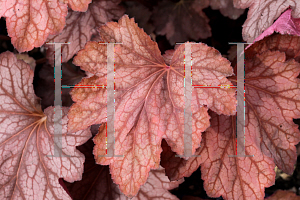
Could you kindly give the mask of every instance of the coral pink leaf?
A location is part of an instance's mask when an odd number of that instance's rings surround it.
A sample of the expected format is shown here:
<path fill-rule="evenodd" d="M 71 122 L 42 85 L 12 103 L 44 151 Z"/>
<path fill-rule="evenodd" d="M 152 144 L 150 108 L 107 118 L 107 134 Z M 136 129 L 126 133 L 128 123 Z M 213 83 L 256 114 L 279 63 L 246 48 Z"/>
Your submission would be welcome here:
<path fill-rule="evenodd" d="M 1 104 L 0 109 L 0 172 L 1 178 L 0 184 L 1 188 L 0 199 L 71 199 L 59 184 L 59 178 L 63 178 L 68 181 L 72 182 L 76 180 L 80 180 L 83 169 L 84 155 L 76 150 L 76 146 L 82 144 L 90 138 L 91 134 L 89 130 L 84 130 L 73 133 L 67 132 L 67 125 L 68 119 L 66 115 L 68 109 L 63 107 L 62 130 L 61 144 L 62 146 L 62 155 L 68 155 L 72 157 L 50 156 L 54 154 L 54 148 L 59 144 L 54 141 L 54 107 L 47 108 L 43 114 L 33 90 L 33 72 L 28 64 L 16 58 L 13 53 L 8 52 L 0 54 L 0 100 Z"/>
<path fill-rule="evenodd" d="M 265 199 L 268 200 L 300 200 L 300 197 L 296 195 L 297 194 L 291 191 L 279 190 L 277 190 L 273 195 Z"/>
<path fill-rule="evenodd" d="M 182 155 L 184 151 L 183 147 L 184 127 L 184 55 L 185 45 L 179 46 L 175 51 L 170 66 L 166 65 L 156 43 L 131 20 L 126 15 L 117 22 L 110 22 L 98 30 L 104 42 L 112 42 L 123 43 L 115 45 L 115 151 L 116 155 L 124 155 L 124 157 L 107 158 L 97 156 L 105 154 L 105 144 L 106 131 L 99 133 L 93 141 L 97 144 L 94 151 L 98 164 L 109 165 L 114 182 L 120 185 L 120 189 L 125 195 L 134 196 L 138 191 L 140 186 L 146 182 L 150 170 L 159 167 L 162 137 L 166 140 L 175 152 Z M 209 116 L 207 112 L 208 108 L 227 115 L 234 114 L 236 101 L 234 89 L 222 88 L 194 88 L 192 92 L 192 109 L 193 113 L 192 124 L 192 153 L 199 146 L 201 139 L 201 134 L 209 125 Z M 107 114 L 107 89 L 102 87 L 88 88 L 75 88 L 72 92 L 72 98 L 76 103 L 72 106 L 68 115 L 70 120 L 69 129 L 74 130 L 79 130 L 91 125 L 106 122 Z M 233 73 L 229 61 L 222 57 L 218 51 L 204 44 L 189 43 L 192 45 L 193 65 L 193 85 L 215 85 L 232 84 L 225 78 Z M 81 80 L 80 85 L 106 85 L 107 67 L 106 45 L 94 42 L 88 42 L 84 49 L 80 51 L 74 59 L 74 63 L 95 76 Z"/>
<path fill-rule="evenodd" d="M 242 8 L 244 9 L 249 8 L 247 19 L 243 26 L 243 32 L 242 30 L 244 40 L 248 42 L 252 42 L 268 28 L 273 24 L 274 20 L 276 20 L 284 11 L 290 7 L 293 11 L 292 12 L 292 17 L 296 18 L 300 18 L 300 2 L 293 0 L 275 0 L 277 1 L 271 0 L 234 0 L 234 6 L 237 8 Z"/>
<path fill-rule="evenodd" d="M 286 57 L 287 60 L 291 59 L 295 59 L 298 62 L 300 62 L 300 37 L 296 36 L 288 35 L 283 35 L 276 33 L 275 33 L 270 36 L 265 37 L 264 39 L 256 42 L 248 48 L 246 52 L 247 52 L 246 56 L 248 57 L 252 57 L 263 52 L 270 50 L 275 51 L 279 50 L 281 52 L 285 53 Z"/>
<path fill-rule="evenodd" d="M 207 154 L 207 158 L 201 165 L 202 178 L 204 181 L 204 188 L 209 196 L 214 197 L 218 197 L 222 195 L 224 199 L 242 200 L 253 199 L 262 200 L 264 197 L 264 188 L 273 185 L 275 182 L 275 166 L 272 159 L 262 154 L 262 150 L 258 144 L 257 146 L 257 135 L 247 131 L 245 135 L 246 144 L 245 145 L 245 149 L 246 155 L 255 155 L 252 157 L 230 157 L 230 155 L 235 155 L 236 147 L 235 131 L 236 127 L 235 116 L 227 116 L 211 113 L 211 126 L 203 135 L 204 145 L 200 147 L 204 149 L 200 156 Z"/>
<path fill-rule="evenodd" d="M 119 6 L 120 0 L 97 0 L 90 4 L 88 10 L 84 13 L 72 11 L 73 10 L 69 11 L 66 20 L 66 25 L 63 30 L 59 35 L 49 36 L 46 42 L 65 43 L 69 43 L 71 44 L 62 45 L 61 49 L 62 53 L 62 62 L 66 62 L 72 58 L 80 49 L 83 49 L 87 41 L 90 41 L 95 27 L 99 27 L 110 21 L 119 19 L 124 13 L 123 7 Z M 46 45 L 47 49 L 47 57 L 51 64 L 55 63 L 54 62 L 54 44 Z"/>
<path fill-rule="evenodd" d="M 171 164 L 164 157 L 162 165 L 166 167 L 166 171 L 168 175 L 176 179 L 188 176 L 201 165 L 202 177 L 205 182 L 204 186 L 206 191 L 210 196 L 217 197 L 221 195 L 226 199 L 263 199 L 264 195 L 264 187 L 267 187 L 274 183 L 275 175 L 274 168 L 275 164 L 285 172 L 291 174 L 293 171 L 297 156 L 295 145 L 300 141 L 300 133 L 297 125 L 293 123 L 293 118 L 300 118 L 300 92 L 299 85 L 300 81 L 297 77 L 300 71 L 300 64 L 292 59 L 299 51 L 299 37 L 293 36 L 281 36 L 276 34 L 256 43 L 245 51 L 246 55 L 245 66 L 245 137 L 246 155 L 253 155 L 255 157 L 235 158 L 228 155 L 235 155 L 236 143 L 235 134 L 235 117 L 231 117 L 219 116 L 212 112 L 211 126 L 202 136 L 201 146 L 195 153 L 202 156 L 199 158 L 191 158 L 187 161 L 177 160 Z M 172 155 L 169 150 L 165 147 L 169 153 L 161 154 L 165 157 Z M 267 49 L 270 48 L 277 51 L 271 51 Z M 233 76 L 230 80 L 235 81 Z"/>
<path fill-rule="evenodd" d="M 257 136 L 257 141 L 260 145 L 262 152 L 266 155 L 274 159 L 276 165 L 286 173 L 291 174 L 294 169 L 294 165 L 296 161 L 296 149 L 295 145 L 300 141 L 300 133 L 297 125 L 293 123 L 293 118 L 300 118 L 300 90 L 299 86 L 300 80 L 296 78 L 299 74 L 300 70 L 300 64 L 292 59 L 286 60 L 286 55 L 277 51 L 266 51 L 260 54 L 254 54 L 248 57 L 246 50 L 245 73 L 245 95 L 246 119 L 245 123 L 246 131 Z"/>
<path fill-rule="evenodd" d="M 205 39 L 211 36 L 211 29 L 208 23 L 210 21 L 202 10 L 203 9 L 209 6 L 209 0 L 205 0 L 199 1 L 195 0 L 189 1 L 180 1 L 176 3 L 171 1 L 165 0 L 160 2 L 159 2 L 158 6 L 154 8 L 152 18 L 156 31 L 159 35 L 165 35 L 169 41 L 172 46 L 176 43 L 183 42 L 187 41 L 191 39 L 194 40 Z"/>
<path fill-rule="evenodd" d="M 124 195 L 120 192 L 119 187 L 112 181 L 111 176 L 109 172 L 109 167 L 95 164 L 95 160 L 92 153 L 93 149 L 93 141 L 91 140 L 78 148 L 84 154 L 86 158 L 83 177 L 81 181 L 70 183 L 65 182 L 69 192 L 71 193 L 73 200 L 83 200 L 87 199 L 98 200 L 129 200 L 129 198 Z M 184 180 L 170 182 L 164 174 L 164 169 L 160 167 L 159 169 L 150 171 L 147 181 L 141 188 L 137 195 L 130 200 L 150 200 L 154 199 L 171 200 L 176 200 L 177 198 L 167 191 L 179 186 L 178 185 Z"/>
<path fill-rule="evenodd" d="M 47 38 L 49 34 L 55 35 L 61 32 L 65 25 L 65 18 L 67 14 L 67 5 L 61 2 L 69 3 L 74 10 L 85 11 L 87 7 L 91 0 L 61 0 L 62 2 L 55 0 L 45 0 L 33 1 L 13 0 L 15 1 L 7 0 L 0 0 L 0 17 L 6 17 L 6 22 L 8 34 L 11 38 L 11 41 L 14 46 L 19 52 L 30 51 L 35 47 L 39 47 L 43 45 Z"/>
<path fill-rule="evenodd" d="M 88 5 L 93 1 L 91 0 L 58 0 L 63 3 L 68 3 L 69 6 L 72 10 L 77 11 L 86 12 L 88 8 Z"/>

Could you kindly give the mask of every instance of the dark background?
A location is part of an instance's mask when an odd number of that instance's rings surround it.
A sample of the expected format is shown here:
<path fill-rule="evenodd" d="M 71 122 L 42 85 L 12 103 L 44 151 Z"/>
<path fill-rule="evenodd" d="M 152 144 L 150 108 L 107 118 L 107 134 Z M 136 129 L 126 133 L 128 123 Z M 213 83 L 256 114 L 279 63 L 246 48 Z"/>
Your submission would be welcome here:
<path fill-rule="evenodd" d="M 195 42 L 202 42 L 219 50 L 221 54 L 227 56 L 227 52 L 230 48 L 229 42 L 244 42 L 242 38 L 242 26 L 247 17 L 247 10 L 245 10 L 244 14 L 236 20 L 232 20 L 227 17 L 225 17 L 217 10 L 213 10 L 209 7 L 204 9 L 205 14 L 209 17 L 210 21 L 209 23 L 212 30 L 212 37 Z M 34 88 L 37 96 L 41 97 L 43 109 L 53 104 L 54 100 L 53 93 L 54 95 L 53 68 L 47 66 L 47 60 L 45 57 L 44 53 L 41 52 L 41 48 L 35 48 L 31 51 L 27 53 L 36 60 L 37 64 L 35 71 L 34 83 Z M 203 182 L 201 179 L 200 167 L 177 188 L 172 190 L 171 193 L 175 195 L 180 199 L 189 196 L 199 197 L 209 199 L 224 199 L 222 198 L 209 198 L 206 193 L 203 187 Z M 300 160 L 298 156 L 296 168 L 292 176 L 284 179 L 280 176 L 276 180 L 276 184 L 273 186 L 265 189 L 266 198 L 279 189 L 286 190 L 293 189 L 299 196 L 300 178 Z M 74 82 L 74 78 L 78 83 L 82 77 L 86 74 L 77 67 L 73 65 L 72 60 L 64 64 L 66 69 L 69 68 L 67 72 L 63 73 L 62 85 L 68 85 L 70 81 Z M 7 51 L 18 53 L 14 48 L 10 41 L 10 39 L 7 34 L 5 19 L 1 17 L 0 24 L 0 53 Z M 170 45 L 165 36 L 156 35 L 156 40 L 162 53 L 169 49 L 173 49 L 175 46 Z M 70 106 L 72 101 L 68 93 L 69 89 L 63 89 L 63 106 Z M 153 7 L 157 5 L 158 1 L 137 0 L 136 2 L 142 4 L 152 11 Z M 300 119 L 293 121 L 299 125 L 300 125 Z M 126 7 L 128 1 L 123 1 L 122 4 Z"/>

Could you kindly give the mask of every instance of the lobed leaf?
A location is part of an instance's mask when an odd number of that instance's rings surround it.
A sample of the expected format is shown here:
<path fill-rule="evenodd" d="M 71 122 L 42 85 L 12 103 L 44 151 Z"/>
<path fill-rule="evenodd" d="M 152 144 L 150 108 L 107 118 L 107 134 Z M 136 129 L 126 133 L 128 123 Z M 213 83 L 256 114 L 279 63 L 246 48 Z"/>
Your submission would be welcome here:
<path fill-rule="evenodd" d="M 67 126 L 68 120 L 66 115 L 68 108 L 62 108 L 63 117 L 61 121 L 62 129 L 61 141 L 62 151 L 62 155 L 55 156 L 54 152 L 54 148 L 58 148 L 59 142 L 55 139 L 54 128 L 54 107 L 48 107 L 43 113 L 36 97 L 34 93 L 32 84 L 33 78 L 33 72 L 28 64 L 22 61 L 17 59 L 15 55 L 9 52 L 0 54 L 0 102 L 2 102 L 0 106 L 0 183 L 0 199 L 71 199 L 60 185 L 58 179 L 63 178 L 68 181 L 72 182 L 76 180 L 80 180 L 83 169 L 84 156 L 80 152 L 76 150 L 76 146 L 86 142 L 91 136 L 90 130 L 84 130 L 73 133 L 67 131 Z M 67 155 L 72 157 L 63 157 Z"/>
<path fill-rule="evenodd" d="M 264 199 L 264 187 L 268 187 L 275 183 L 275 176 L 274 167 L 277 166 L 285 172 L 291 174 L 293 171 L 297 156 L 295 146 L 300 140 L 300 132 L 297 125 L 292 120 L 300 117 L 300 92 L 299 85 L 300 81 L 298 77 L 300 70 L 300 64 L 292 58 L 298 57 L 299 47 L 299 37 L 276 34 L 265 38 L 254 44 L 245 51 L 245 143 L 246 155 L 253 155 L 253 157 L 228 157 L 231 155 L 236 155 L 236 121 L 235 117 L 219 116 L 215 113 L 211 113 L 211 127 L 207 129 L 203 136 L 200 147 L 195 153 L 202 157 L 195 157 L 185 161 L 174 157 L 169 163 L 168 158 L 175 155 L 166 147 L 162 157 L 162 166 L 166 168 L 166 174 L 173 180 L 189 175 L 201 165 L 202 179 L 205 181 L 204 186 L 207 193 L 213 197 L 217 197 L 221 195 L 226 199 Z M 235 82 L 236 77 L 234 76 L 228 79 Z"/>
<path fill-rule="evenodd" d="M 255 155 L 252 157 L 229 157 L 232 155 L 236 155 L 236 122 L 234 116 L 230 116 L 218 115 L 212 112 L 211 126 L 203 136 L 204 140 L 203 151 L 200 155 L 203 156 L 207 155 L 207 157 L 201 165 L 202 178 L 204 181 L 204 188 L 208 195 L 212 197 L 218 197 L 222 195 L 224 199 L 264 199 L 264 191 L 265 187 L 269 187 L 275 183 L 275 174 L 274 170 L 275 166 L 273 160 L 262 153 L 262 148 L 258 145 L 259 136 L 253 132 L 246 131 L 245 136 L 246 143 L 245 146 L 245 155 Z"/>
<path fill-rule="evenodd" d="M 86 11 L 89 3 L 92 1 L 90 0 L 41 0 L 37 1 L 21 0 L 0 0 L 0 17 L 6 17 L 6 23 L 8 34 L 11 38 L 11 41 L 14 46 L 19 52 L 30 51 L 35 47 L 39 47 L 43 45 L 49 35 L 55 35 L 61 32 L 65 25 L 65 18 L 67 14 L 67 7 L 66 2 L 74 11 Z"/>
<path fill-rule="evenodd" d="M 297 125 L 293 123 L 293 118 L 300 118 L 300 92 L 299 85 L 300 81 L 297 77 L 300 71 L 300 64 L 292 59 L 286 60 L 285 53 L 281 53 L 277 51 L 266 51 L 251 58 L 246 56 L 245 67 L 246 107 L 246 122 L 245 120 L 246 131 L 257 134 L 260 139 L 256 141 L 260 146 L 263 153 L 269 157 L 273 158 L 276 165 L 286 173 L 291 174 L 294 169 L 294 165 L 296 161 L 296 149 L 295 145 L 300 141 L 300 133 Z"/>
<path fill-rule="evenodd" d="M 138 191 L 140 186 L 146 182 L 150 169 L 156 169 L 159 165 L 161 149 L 160 144 L 164 137 L 174 151 L 182 155 L 184 151 L 183 147 L 184 127 L 184 55 L 185 45 L 179 46 L 175 51 L 171 61 L 170 66 L 166 64 L 156 44 L 130 19 L 125 15 L 117 22 L 110 22 L 99 29 L 103 42 L 115 42 L 123 44 L 115 44 L 115 154 L 125 156 L 110 158 L 98 156 L 105 154 L 105 132 L 99 132 L 94 141 L 97 145 L 94 151 L 98 164 L 109 165 L 114 182 L 120 186 L 120 190 L 127 196 L 134 196 Z M 107 108 L 107 90 L 98 86 L 106 86 L 107 66 L 106 44 L 93 42 L 88 42 L 84 49 L 80 51 L 74 59 L 74 63 L 95 76 L 83 79 L 79 85 L 97 85 L 98 87 L 75 88 L 72 92 L 72 98 L 76 103 L 72 106 L 68 115 L 70 121 L 69 129 L 76 131 L 91 125 L 106 122 Z M 218 87 L 216 88 L 194 88 L 192 92 L 192 110 L 193 114 L 192 125 L 192 142 L 190 146 L 192 153 L 199 146 L 202 132 L 209 126 L 209 116 L 207 112 L 208 108 L 227 115 L 234 114 L 236 101 L 234 89 Z M 218 51 L 203 44 L 191 43 L 193 59 L 193 85 L 232 85 L 225 77 L 233 74 L 229 61 L 222 57 Z"/>

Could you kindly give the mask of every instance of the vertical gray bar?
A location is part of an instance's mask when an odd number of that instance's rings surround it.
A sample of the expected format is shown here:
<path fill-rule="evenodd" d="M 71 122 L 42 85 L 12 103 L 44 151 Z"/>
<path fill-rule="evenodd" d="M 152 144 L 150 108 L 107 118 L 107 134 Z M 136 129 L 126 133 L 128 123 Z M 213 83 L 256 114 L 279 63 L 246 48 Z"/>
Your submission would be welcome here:
<path fill-rule="evenodd" d="M 237 155 L 229 155 L 229 157 L 252 157 L 255 155 L 246 155 L 245 152 L 245 72 L 244 65 L 245 67 L 244 58 L 244 45 L 247 44 L 253 44 L 251 43 L 228 43 L 231 44 L 236 44 L 237 46 L 237 106 L 236 127 L 236 137 L 237 147 L 236 152 L 237 150 Z"/>
<path fill-rule="evenodd" d="M 115 116 L 114 99 L 114 92 L 115 94 L 114 87 L 114 44 L 112 43 L 108 43 L 107 46 L 107 155 L 108 157 L 112 157 L 115 155 L 114 150 L 114 146 L 115 140 L 114 135 L 115 131 L 114 126 Z"/>
<path fill-rule="evenodd" d="M 244 44 L 242 43 L 238 43 L 237 46 L 237 120 L 237 128 L 236 126 L 237 134 L 237 156 L 240 157 L 244 157 L 245 155 L 245 101 L 244 99 L 245 95 L 244 84 L 245 86 L 244 79 L 245 81 L 244 70 Z"/>
<path fill-rule="evenodd" d="M 184 101 L 185 105 L 184 114 L 184 156 L 189 157 L 193 156 L 192 155 L 192 112 L 191 108 L 192 94 L 192 86 L 191 69 L 192 65 L 191 52 L 191 44 L 189 43 L 185 43 L 185 68 L 184 89 Z"/>
<path fill-rule="evenodd" d="M 55 44 L 55 66 L 54 68 L 55 72 L 54 77 L 55 75 L 55 92 L 54 107 L 55 105 L 54 112 L 54 157 L 61 157 L 62 155 L 62 126 L 61 122 L 62 116 L 62 111 L 61 106 L 62 108 L 61 91 L 61 80 L 62 76 L 61 67 L 61 44 Z"/>
<path fill-rule="evenodd" d="M 54 111 L 54 132 L 53 136 L 54 144 L 54 155 L 45 155 L 48 157 L 71 157 L 68 155 L 62 155 L 62 110 L 61 89 L 61 81 L 62 77 L 61 60 L 61 45 L 64 44 L 71 44 L 69 43 L 45 43 L 48 44 L 54 44 L 55 54 L 54 79 L 55 83 L 55 87 L 54 106 L 55 106 Z"/>

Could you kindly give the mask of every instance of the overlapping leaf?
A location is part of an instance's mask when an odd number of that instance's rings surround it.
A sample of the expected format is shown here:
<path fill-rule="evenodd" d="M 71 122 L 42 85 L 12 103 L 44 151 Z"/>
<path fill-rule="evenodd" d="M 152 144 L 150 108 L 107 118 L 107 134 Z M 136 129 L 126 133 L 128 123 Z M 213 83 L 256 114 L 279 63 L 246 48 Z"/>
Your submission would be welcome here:
<path fill-rule="evenodd" d="M 119 19 L 124 13 L 123 7 L 119 6 L 120 0 L 94 0 L 89 6 L 88 10 L 83 13 L 70 10 L 66 18 L 66 24 L 62 32 L 58 35 L 48 37 L 47 42 L 64 43 L 69 43 L 71 44 L 62 45 L 61 49 L 62 53 L 62 62 L 66 62 L 70 59 L 81 49 L 83 49 L 87 41 L 90 41 L 93 33 L 93 29 L 101 26 L 110 21 Z M 47 45 L 47 57 L 51 64 L 55 63 L 54 62 L 54 45 Z"/>
<path fill-rule="evenodd" d="M 200 145 L 201 147 L 196 150 L 195 155 L 197 156 L 187 159 L 189 160 L 186 160 L 177 156 L 175 152 L 173 152 L 164 139 L 162 142 L 162 148 L 163 150 L 161 154 L 161 166 L 165 168 L 166 172 L 166 174 L 171 181 L 178 180 L 182 178 L 183 177 L 188 177 L 192 175 L 192 173 L 196 171 L 204 160 L 208 158 L 206 154 L 202 154 L 203 148 L 201 148 L 205 143 L 205 141 L 203 137 L 205 137 L 205 131 L 202 135 L 202 139 Z"/>
<path fill-rule="evenodd" d="M 290 7 L 292 8 L 292 17 L 296 18 L 300 18 L 300 5 L 299 1 L 293 0 L 234 0 L 234 6 L 237 8 L 245 8 L 243 9 L 249 8 L 247 19 L 243 26 L 243 37 L 245 41 L 249 42 L 253 42 L 255 38 L 256 38 L 272 25 L 275 20 L 287 9 Z"/>
<path fill-rule="evenodd" d="M 13 0 L 15 1 L 7 0 L 0 0 L 0 17 L 6 17 L 6 22 L 8 34 L 11 38 L 11 41 L 14 46 L 19 52 L 30 51 L 35 47 L 39 47 L 43 45 L 47 38 L 49 34 L 55 35 L 61 32 L 65 25 L 65 18 L 67 14 L 67 3 L 74 11 L 86 11 L 91 0 L 43 0 L 35 1 Z"/>
<path fill-rule="evenodd" d="M 252 157 L 228 157 L 236 154 L 236 149 L 235 128 L 236 124 L 235 120 L 235 116 L 220 116 L 211 112 L 211 126 L 203 135 L 201 146 L 196 153 L 197 157 L 191 158 L 186 161 L 177 157 L 166 147 L 162 160 L 166 161 L 162 164 L 165 165 L 168 176 L 175 180 L 184 176 L 188 177 L 201 165 L 202 178 L 204 181 L 204 188 L 207 194 L 212 197 L 218 197 L 222 195 L 224 199 L 264 199 L 264 187 L 269 187 L 275 183 L 275 175 L 274 168 L 275 166 L 273 160 L 262 154 L 261 150 L 255 142 L 255 136 L 252 137 L 248 132 L 245 136 L 247 141 L 246 148 L 246 155 L 255 155 Z M 166 160 L 171 157 L 171 161 Z"/>
<path fill-rule="evenodd" d="M 174 154 L 165 145 L 162 160 L 162 166 L 166 168 L 167 175 L 175 180 L 184 176 L 188 176 L 201 165 L 202 177 L 205 181 L 204 187 L 207 193 L 211 196 L 217 197 L 221 195 L 227 199 L 247 199 L 252 198 L 259 199 L 263 199 L 264 195 L 264 188 L 273 184 L 275 179 L 274 164 L 287 173 L 292 174 L 297 157 L 295 145 L 300 141 L 300 133 L 297 125 L 293 123 L 293 118 L 300 118 L 300 90 L 299 85 L 300 81 L 297 77 L 300 71 L 300 64 L 292 58 L 298 57 L 299 47 L 299 37 L 275 34 L 255 44 L 245 51 L 246 55 L 245 66 L 245 137 L 246 155 L 254 155 L 253 157 L 237 158 L 230 158 L 229 155 L 235 155 L 236 136 L 235 129 L 236 123 L 233 117 L 218 116 L 212 112 L 211 126 L 203 135 L 201 146 L 196 153 L 199 157 L 191 158 L 186 161 L 178 158 L 174 158 Z M 234 77 L 230 78 L 234 82 Z M 167 161 L 171 158 L 171 162 Z"/>
<path fill-rule="evenodd" d="M 266 37 L 262 40 L 256 42 L 256 43 L 246 50 L 246 54 L 248 57 L 252 57 L 263 52 L 268 50 L 284 52 L 287 60 L 291 59 L 295 59 L 298 62 L 300 62 L 300 37 L 289 35 L 283 35 L 275 33 L 270 36 Z"/>
<path fill-rule="evenodd" d="M 55 140 L 54 129 L 54 107 L 48 107 L 43 114 L 38 101 L 34 93 L 32 84 L 33 78 L 33 72 L 28 64 L 16 58 L 11 52 L 5 52 L 0 55 L 0 103 L 0 173 L 0 199 L 71 199 L 59 184 L 58 179 L 63 178 L 70 182 L 81 179 L 81 175 L 83 170 L 84 155 L 76 150 L 76 146 L 81 144 L 88 140 L 91 136 L 90 131 L 86 130 L 79 131 L 75 133 L 67 132 L 67 124 L 68 120 L 66 115 L 68 108 L 62 108 L 63 117 L 61 123 L 62 127 L 61 144 L 61 148 L 62 155 L 54 155 L 54 148 L 59 148 L 59 141 Z M 68 155 L 72 157 L 63 157 Z"/>
<path fill-rule="evenodd" d="M 164 137 L 173 150 L 182 155 L 184 151 L 183 135 L 184 125 L 184 57 L 185 44 L 180 46 L 175 50 L 170 66 L 166 64 L 156 44 L 134 23 L 133 19 L 123 16 L 118 23 L 112 22 L 98 30 L 104 42 L 112 42 L 123 43 L 115 45 L 115 138 L 115 154 L 125 156 L 109 158 L 97 156 L 105 154 L 105 134 L 100 133 L 95 141 L 98 145 L 94 152 L 98 164 L 109 165 L 114 182 L 120 185 L 120 189 L 125 195 L 134 196 L 138 191 L 140 186 L 146 182 L 150 170 L 159 167 L 161 149 L 160 144 Z M 198 147 L 201 139 L 201 134 L 209 125 L 209 116 L 207 112 L 209 108 L 220 114 L 234 114 L 236 101 L 234 88 L 198 88 L 192 90 L 192 110 L 193 114 L 192 125 L 192 137 L 193 141 L 190 146 L 192 153 Z M 76 103 L 72 106 L 68 115 L 70 120 L 70 130 L 78 130 L 96 124 L 106 122 L 107 108 L 107 88 L 96 87 L 80 88 L 72 90 L 72 98 Z M 224 58 L 214 49 L 203 44 L 189 43 L 192 47 L 193 63 L 193 85 L 232 85 L 225 77 L 232 75 L 232 69 L 228 60 Z M 106 85 L 107 63 L 106 45 L 93 42 L 88 42 L 84 49 L 80 51 L 74 59 L 74 63 L 95 76 L 84 79 L 78 84 L 83 85 Z"/>
<path fill-rule="evenodd" d="M 235 135 L 236 127 L 235 117 L 221 116 L 212 113 L 211 126 L 205 133 L 205 139 L 203 147 L 203 150 L 200 155 L 207 155 L 207 157 L 201 165 L 202 178 L 204 181 L 204 188 L 209 196 L 214 197 L 218 197 L 221 195 L 226 199 L 255 199 L 259 200 L 264 198 L 264 191 L 265 187 L 269 187 L 275 183 L 275 174 L 274 169 L 275 165 L 271 159 L 262 153 L 263 150 L 260 146 L 258 141 L 262 138 L 258 134 L 252 131 L 246 131 L 245 136 L 246 140 L 245 151 L 245 155 L 255 155 L 252 157 L 229 157 L 232 155 L 236 155 L 236 142 Z"/>
<path fill-rule="evenodd" d="M 269 35 L 273 34 L 273 32 L 277 32 L 283 34 L 288 34 L 298 36 L 300 36 L 300 18 L 297 19 L 292 17 L 291 12 L 292 14 L 292 10 L 290 9 L 289 9 L 283 13 L 275 22 L 260 35 L 254 40 L 254 42 L 258 41 Z"/>
<path fill-rule="evenodd" d="M 129 198 L 124 195 L 120 192 L 119 187 L 113 182 L 109 173 L 109 168 L 106 166 L 95 165 L 95 161 L 94 156 L 92 153 L 94 145 L 92 139 L 77 149 L 84 153 L 86 158 L 83 177 L 81 181 L 70 183 L 65 182 L 66 185 L 71 195 L 74 200 L 84 200 L 89 199 L 98 200 L 129 200 Z M 170 182 L 166 176 L 164 169 L 160 167 L 160 168 L 156 170 L 150 171 L 149 176 L 146 183 L 141 188 L 138 194 L 131 200 L 149 200 L 153 199 L 172 200 L 178 199 L 168 191 L 178 186 L 184 180 Z M 101 128 L 102 129 L 106 127 L 103 124 Z"/>
<path fill-rule="evenodd" d="M 297 125 L 293 123 L 293 118 L 300 118 L 300 90 L 299 86 L 300 80 L 296 78 L 299 75 L 300 67 L 299 63 L 292 59 L 286 60 L 286 56 L 285 53 L 267 51 L 251 58 L 246 55 L 246 66 L 249 65 L 245 72 L 247 74 L 245 82 L 247 91 L 246 94 L 246 101 L 246 114 L 248 114 L 249 125 L 246 120 L 247 131 L 252 132 L 258 132 L 261 138 L 260 145 L 264 154 L 274 159 L 276 165 L 285 172 L 289 174 L 293 172 L 296 159 L 296 150 L 295 146 L 300 140 L 300 133 Z"/>

